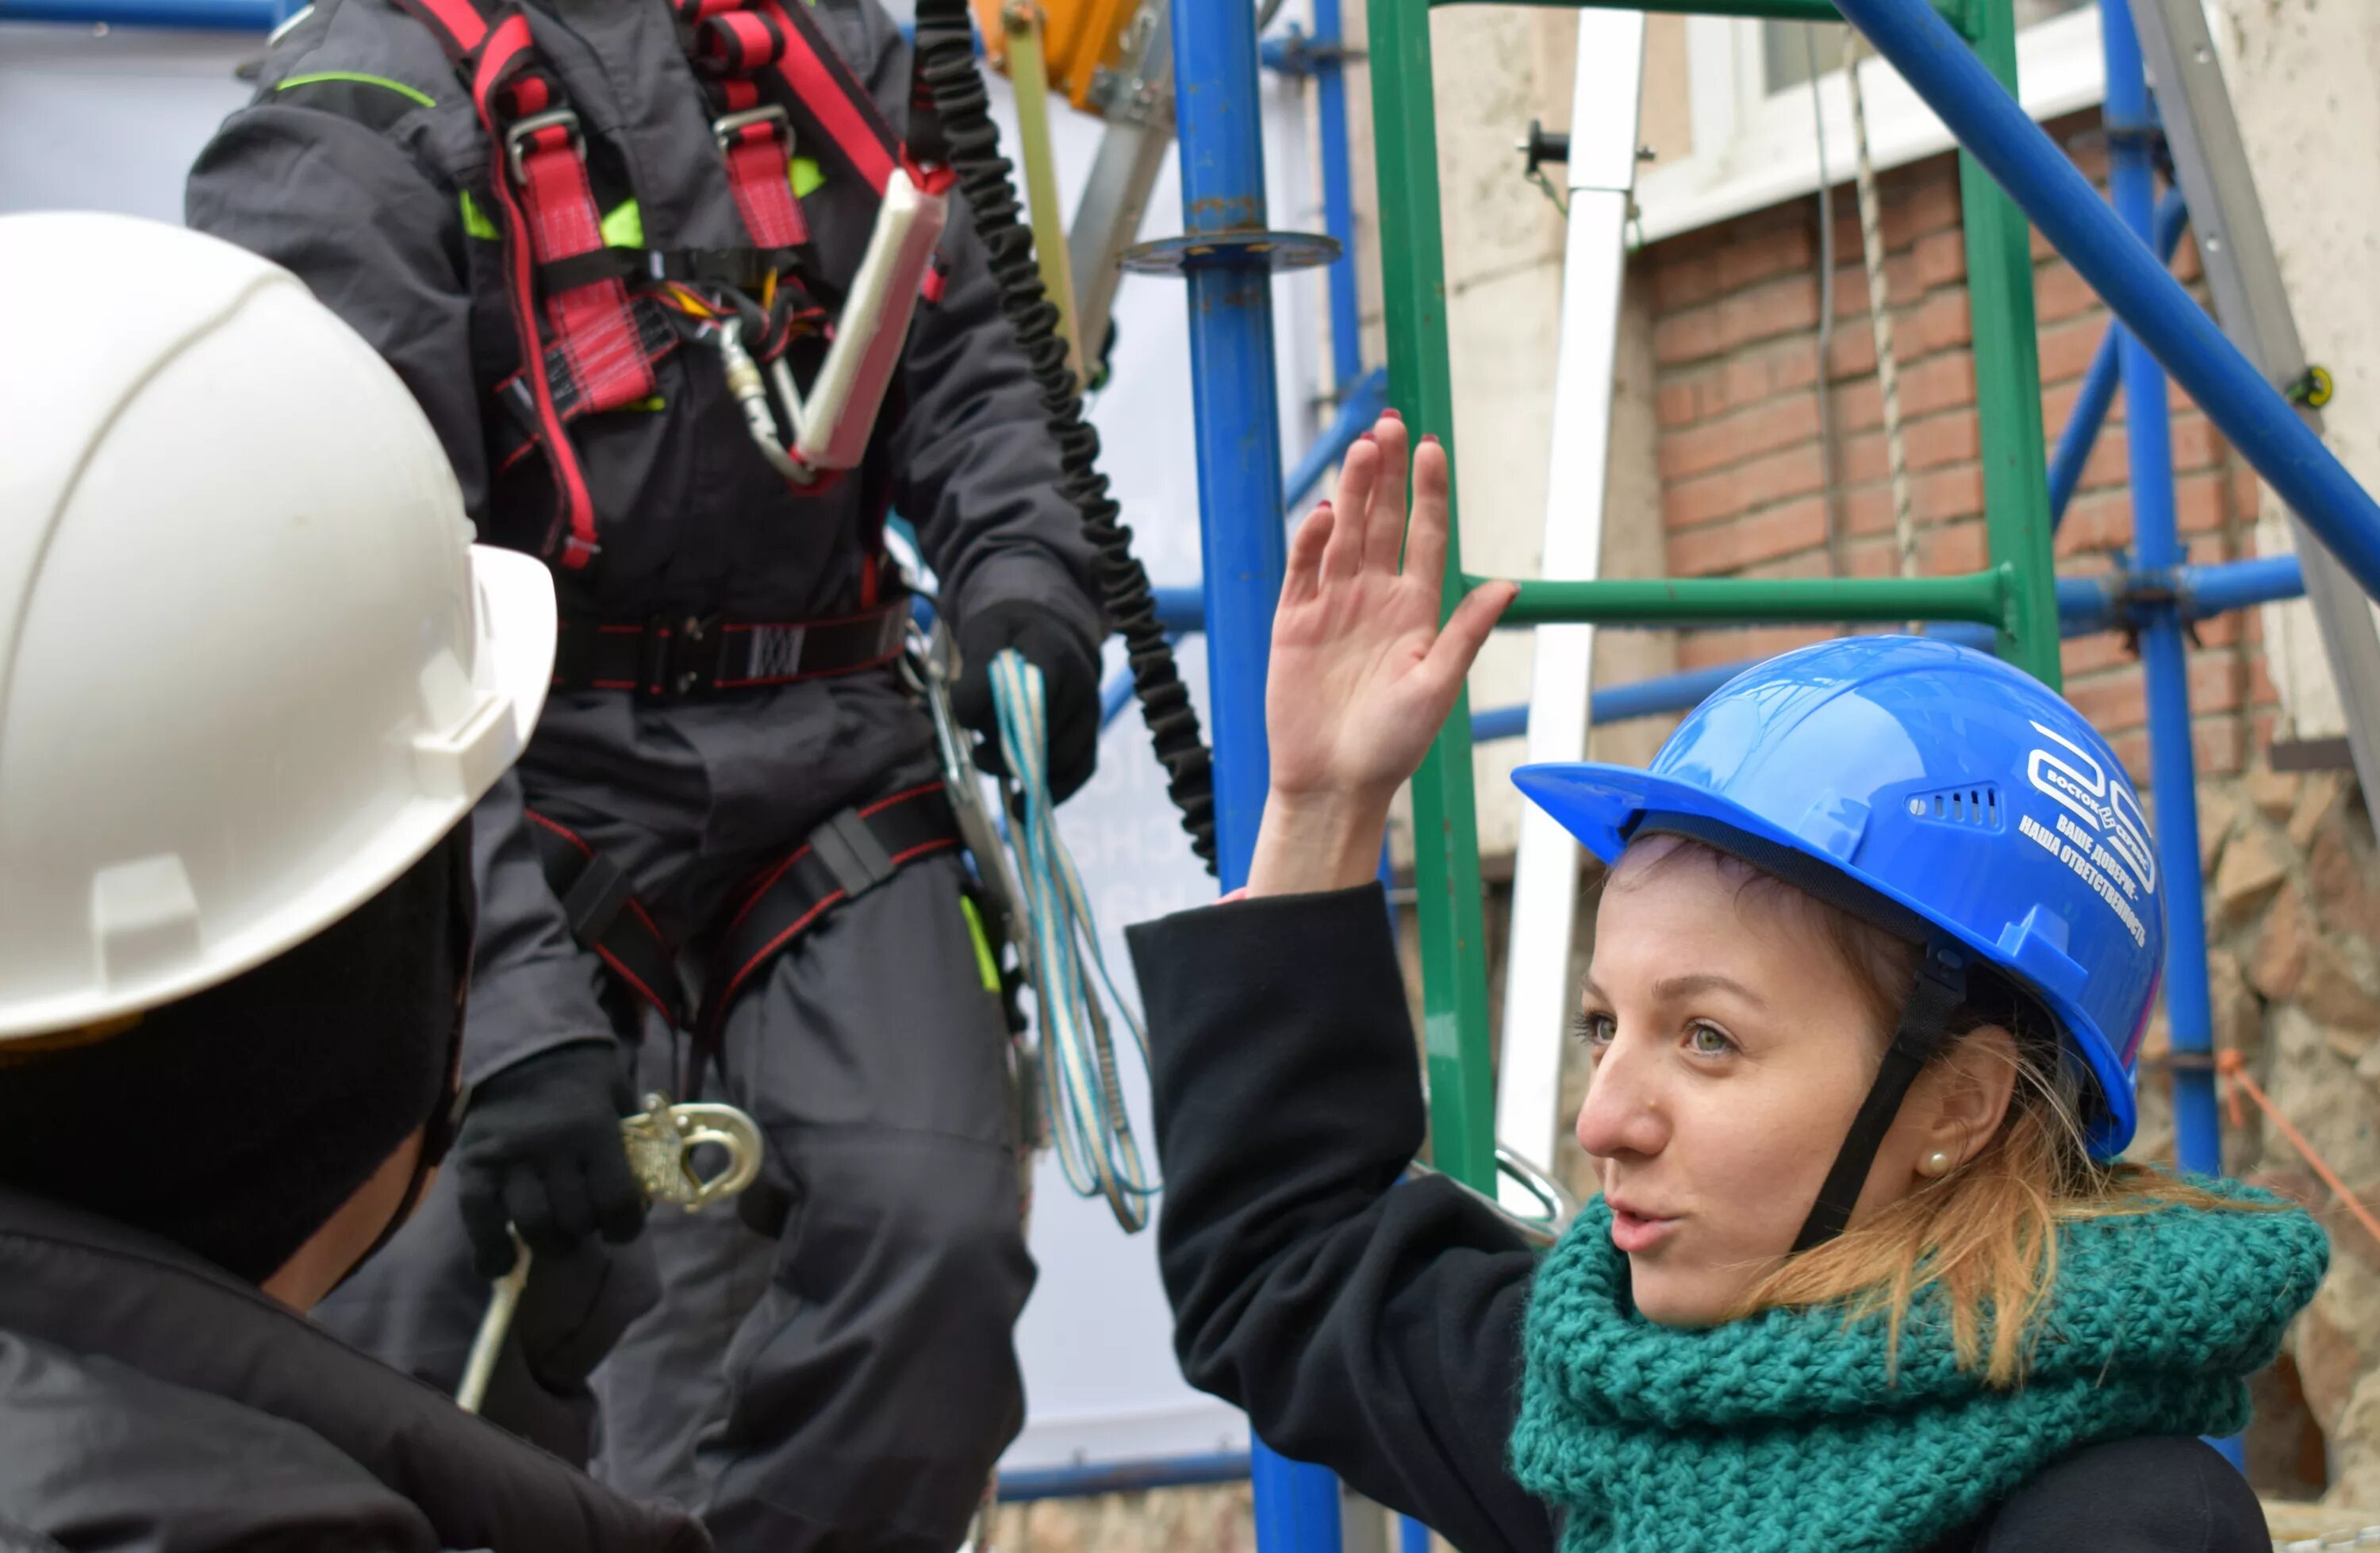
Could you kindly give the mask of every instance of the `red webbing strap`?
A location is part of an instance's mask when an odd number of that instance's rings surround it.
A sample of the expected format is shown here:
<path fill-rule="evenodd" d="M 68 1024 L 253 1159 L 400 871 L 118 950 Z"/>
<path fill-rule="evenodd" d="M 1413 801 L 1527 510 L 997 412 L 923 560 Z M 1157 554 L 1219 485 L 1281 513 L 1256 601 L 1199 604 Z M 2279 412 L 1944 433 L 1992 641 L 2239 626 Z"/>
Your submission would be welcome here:
<path fill-rule="evenodd" d="M 493 140 L 497 158 L 489 181 L 509 237 L 504 248 L 506 291 L 525 362 L 542 361 L 546 348 L 535 307 L 537 257 L 532 241 L 522 239 L 532 229 L 505 165 L 504 137 L 499 123 L 498 94 L 508 75 L 527 62 L 533 43 L 526 18 L 515 12 L 492 27 L 477 56 L 470 84 L 475 108 Z M 543 548 L 551 555 L 559 547 L 561 563 L 567 570 L 584 568 L 597 551 L 593 502 L 581 468 L 557 413 L 545 373 L 533 371 L 526 374 L 535 399 L 536 416 L 556 487 L 556 515 Z"/>
<path fill-rule="evenodd" d="M 905 150 L 867 90 L 808 12 L 807 0 L 752 0 L 750 11 L 772 25 L 784 39 L 783 55 L 760 76 L 774 88 L 771 93 L 792 116 L 805 146 L 821 149 L 881 196 L 894 169 L 904 165 Z"/>
<path fill-rule="evenodd" d="M 754 245 L 762 249 L 792 249 L 807 245 L 810 235 L 791 185 L 790 134 L 781 122 L 747 122 L 722 136 L 721 143 L 733 195 Z M 729 79 L 721 83 L 721 98 L 733 115 L 751 111 L 760 105 L 760 92 L 750 79 Z M 748 12 L 731 11 L 716 18 L 712 25 L 766 25 Z"/>
<path fill-rule="evenodd" d="M 469 0 L 396 0 L 401 8 L 430 30 L 448 54 L 461 66 L 480 45 L 489 32 L 489 22 Z"/>
<path fill-rule="evenodd" d="M 562 117 L 513 140 L 516 123 L 562 106 L 549 80 L 534 71 L 534 42 L 527 18 L 515 9 L 492 18 L 471 0 L 395 0 L 402 9 L 429 29 L 457 65 L 493 150 L 490 185 L 504 223 L 506 291 L 525 363 L 547 361 L 547 331 L 540 328 L 536 300 L 540 267 L 597 252 L 605 246 L 575 118 Z M 651 396 L 656 384 L 623 283 L 615 274 L 555 290 L 545 302 L 553 350 L 568 367 L 580 413 L 616 408 Z M 552 472 L 557 509 L 543 549 L 568 570 L 585 567 L 599 550 L 593 498 L 543 370 L 523 373 L 535 398 L 535 422 Z"/>
<path fill-rule="evenodd" d="M 546 313 L 561 350 L 579 385 L 585 413 L 600 412 L 650 397 L 657 389 L 624 282 L 615 275 L 548 292 Z M 601 251 L 606 247 L 582 150 L 572 128 L 559 125 L 537 130 L 518 143 L 517 163 L 521 171 L 521 198 L 534 257 L 540 266 Z M 541 81 L 528 79 L 524 99 L 550 98 Z"/>

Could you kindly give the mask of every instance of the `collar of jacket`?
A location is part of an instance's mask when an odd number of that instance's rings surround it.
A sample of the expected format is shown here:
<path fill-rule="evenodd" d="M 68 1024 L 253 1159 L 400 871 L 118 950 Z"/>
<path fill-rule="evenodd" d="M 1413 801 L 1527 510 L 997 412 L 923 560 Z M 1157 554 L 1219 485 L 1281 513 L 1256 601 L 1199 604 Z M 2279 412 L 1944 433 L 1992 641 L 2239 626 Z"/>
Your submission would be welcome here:
<path fill-rule="evenodd" d="M 1541 1267 L 1525 1323 L 1523 1400 L 1509 1449 L 1516 1480 L 1565 1514 L 1564 1553 L 1677 1548 L 1912 1550 L 1977 1519 L 2052 1461 L 2093 1443 L 2146 1436 L 2228 1435 L 2249 1417 L 2246 1377 L 2273 1360 L 2290 1318 L 2311 1299 L 2327 1262 L 2327 1241 L 2301 1211 L 2237 1212 L 2175 1207 L 2063 1226 L 2056 1280 L 2022 1386 L 2003 1392 L 1959 1366 L 1939 1302 L 1923 1295 L 1905 1319 L 1896 1363 L 1883 1315 L 1851 1320 L 1840 1308 L 1778 1309 L 1706 1329 L 1662 1328 L 1635 1313 L 1625 1256 L 1609 1242 L 1609 1211 L 1599 1198 L 1585 1209 Z M 2270 1204 L 2267 1196 L 2228 1185 L 2219 1189 Z"/>
<path fill-rule="evenodd" d="M 708 1536 L 688 1516 L 638 1505 L 608 1491 L 567 1465 L 457 1408 L 452 1400 L 360 1354 L 256 1289 L 162 1240 L 53 1203 L 0 1187 L 0 1326 L 81 1355 L 105 1357 L 169 1384 L 219 1397 L 311 1429 L 421 1510 L 446 1547 L 530 1553 L 548 1548 L 625 1553 L 708 1553 Z"/>

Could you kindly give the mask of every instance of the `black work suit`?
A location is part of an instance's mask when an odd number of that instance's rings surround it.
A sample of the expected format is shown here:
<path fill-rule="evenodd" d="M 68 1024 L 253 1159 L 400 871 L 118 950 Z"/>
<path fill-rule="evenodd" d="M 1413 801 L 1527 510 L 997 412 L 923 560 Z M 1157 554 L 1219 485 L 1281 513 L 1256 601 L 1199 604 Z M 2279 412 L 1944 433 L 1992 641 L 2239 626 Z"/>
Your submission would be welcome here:
<path fill-rule="evenodd" d="M 1423 1520 L 1466 1553 L 1552 1553 L 1560 1542 L 1555 1515 L 1509 1476 L 1504 1450 L 1520 1405 L 1523 1316 L 1538 1259 L 1512 1225 L 1486 1203 L 1439 1176 L 1398 1181 L 1424 1143 L 1426 1120 L 1413 1034 L 1381 892 L 1373 885 L 1338 893 L 1228 903 L 1129 929 L 1150 1033 L 1158 1145 L 1167 1190 L 1159 1227 L 1161 1273 L 1176 1315 L 1176 1350 L 1191 1384 L 1245 1408 L 1261 1438 L 1291 1457 L 1329 1466 L 1366 1497 Z M 1977 1523 L 1937 1541 L 1925 1553 L 2266 1553 L 2270 1543 L 2254 1494 L 2221 1457 L 2195 1438 L 2145 1437 L 2089 1447 L 2044 1470 Z M 1680 1547 L 1695 1547 L 1692 1526 L 1680 1526 Z"/>
<path fill-rule="evenodd" d="M 652 1216 L 666 1295 L 598 1375 L 600 1474 L 624 1487 L 698 1504 L 727 1547 L 949 1549 L 1023 1412 L 1010 1331 L 1034 1276 L 1019 1229 L 1002 1010 L 983 984 L 959 896 L 961 864 L 948 854 L 920 862 L 827 919 L 739 999 L 724 1028 L 725 1094 L 757 1117 L 771 1139 L 770 1178 L 795 1204 L 775 1243 L 725 1214 Z M 657 364 L 661 403 L 587 417 L 573 431 L 603 520 L 601 554 L 585 572 L 556 571 L 565 615 L 805 621 L 852 610 L 887 502 L 916 524 L 951 617 L 1026 602 L 1094 650 L 1100 630 L 1078 517 L 1058 491 L 1059 459 L 962 201 L 953 196 L 942 297 L 921 306 L 866 466 L 820 494 L 795 494 L 758 454 L 710 351 L 687 345 Z M 534 550 L 552 514 L 540 459 L 496 469 L 501 414 L 490 393 L 520 361 L 487 212 L 492 147 L 437 41 L 385 0 L 325 0 L 270 48 L 256 104 L 228 119 L 190 176 L 190 222 L 291 267 L 392 361 L 438 428 L 482 538 Z M 929 727 L 888 669 L 680 703 L 649 703 L 608 690 L 556 692 L 523 760 L 477 811 L 482 916 L 464 1075 L 472 1082 L 549 1048 L 615 1033 L 599 960 L 574 942 L 522 822 L 523 803 L 571 827 L 626 870 L 664 935 L 684 943 L 735 889 L 843 808 L 933 777 Z M 647 248 L 674 251 L 748 246 L 698 91 L 662 0 L 532 0 L 531 30 L 590 140 L 627 169 Z M 449 1195 L 324 1315 L 384 1357 L 452 1386 L 487 1290 L 470 1278 Z M 897 128 L 905 119 L 909 53 L 874 0 L 821 0 L 813 12 Z M 828 276 L 849 277 L 876 218 L 873 192 L 832 170 L 801 202 Z M 644 1079 L 668 1077 L 668 1041 L 646 1039 Z"/>

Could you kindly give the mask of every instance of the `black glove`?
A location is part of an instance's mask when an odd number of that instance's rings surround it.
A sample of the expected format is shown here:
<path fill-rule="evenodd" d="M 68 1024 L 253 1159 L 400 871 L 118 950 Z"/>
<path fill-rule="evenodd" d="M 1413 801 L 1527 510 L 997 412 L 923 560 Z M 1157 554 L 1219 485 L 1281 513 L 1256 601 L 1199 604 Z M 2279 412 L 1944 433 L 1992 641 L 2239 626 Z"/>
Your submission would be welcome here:
<path fill-rule="evenodd" d="M 475 1089 L 459 1129 L 454 1151 L 461 1212 L 479 1275 L 492 1279 L 511 1270 L 516 1258 L 508 1223 L 535 1252 L 561 1256 L 599 1229 L 606 1241 L 622 1244 L 639 1234 L 648 1204 L 627 1162 L 618 1121 L 633 1110 L 632 1094 L 615 1041 L 608 1037 L 555 1047 L 501 1070 Z"/>
<path fill-rule="evenodd" d="M 999 744 L 996 714 L 989 679 L 990 663 L 1002 649 L 1014 647 L 1043 674 L 1049 740 L 1049 775 L 1054 801 L 1063 801 L 1087 782 L 1095 769 L 1099 731 L 1100 694 L 1099 656 L 1068 625 L 1043 607 L 1022 601 L 1005 601 L 962 618 L 956 631 L 963 672 L 952 693 L 953 711 L 962 722 L 984 736 L 975 753 L 978 765 L 995 775 L 1005 775 Z"/>

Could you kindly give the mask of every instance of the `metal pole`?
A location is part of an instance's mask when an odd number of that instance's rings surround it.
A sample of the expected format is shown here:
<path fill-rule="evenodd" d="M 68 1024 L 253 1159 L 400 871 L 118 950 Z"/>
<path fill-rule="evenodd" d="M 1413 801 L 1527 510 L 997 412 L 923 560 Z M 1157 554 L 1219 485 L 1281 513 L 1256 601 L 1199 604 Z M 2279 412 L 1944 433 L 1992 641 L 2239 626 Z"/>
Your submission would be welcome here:
<path fill-rule="evenodd" d="M 1344 401 L 1363 374 L 1346 93 L 1343 63 L 1345 40 L 1341 0 L 1312 0 L 1318 135 L 1326 233 L 1342 245 L 1342 255 L 1329 267 L 1328 277 L 1334 393 Z"/>
<path fill-rule="evenodd" d="M 1463 1183 L 1490 1193 L 1496 1189 L 1491 1046 L 1467 694 L 1458 694 L 1450 717 L 1412 784 L 1417 925 L 1423 971 L 1425 1034 L 1432 1164 Z M 1425 0 L 1367 0 L 1367 44 L 1372 90 L 1384 313 L 1392 400 L 1414 431 L 1439 435 L 1455 471 L 1455 490 L 1450 493 L 1446 605 L 1461 598 L 1460 448 L 1456 442 L 1446 324 L 1448 300 L 1441 226 L 1429 11 Z"/>
<path fill-rule="evenodd" d="M 1568 216 L 1541 556 L 1544 574 L 1572 581 L 1599 576 L 1621 300 L 1626 264 L 1625 231 L 1634 179 L 1645 22 L 1639 12 L 1581 15 L 1565 172 Z M 1577 842 L 1535 805 L 1523 805 L 1515 852 L 1496 1086 L 1496 1139 L 1532 1161 L 1552 1159 L 1560 1129 L 1560 1068 L 1576 997 L 1571 960 L 1579 891 Z M 1527 759 L 1534 764 L 1586 759 L 1595 627 L 1589 625 L 1540 626 L 1534 634 Z"/>
<path fill-rule="evenodd" d="M 2168 930 L 2165 995 L 2171 1036 L 2177 1162 L 2184 1172 L 2219 1174 L 2220 1133 L 2211 1060 L 2212 1027 L 2202 889 L 2186 643 L 2174 605 L 2153 602 L 2139 609 L 2151 750 L 2152 782 Z M 2180 566 L 2185 558 L 2177 530 L 2165 374 L 2139 340 L 2128 332 L 2121 347 L 2136 564 L 2150 571 Z M 2148 141 L 2155 126 L 2138 40 L 2126 0 L 2101 0 L 2111 190 L 2117 212 L 2143 245 L 2152 241 L 2153 176 Z"/>
<path fill-rule="evenodd" d="M 2058 251 L 2142 340 L 2289 506 L 2307 521 L 2368 594 L 2380 594 L 2380 508 L 2156 260 L 2146 244 L 2101 203 L 2088 183 L 1936 13 L 1920 0 L 1836 0 L 1844 17 L 1862 31 Z"/>
<path fill-rule="evenodd" d="M 297 11 L 299 0 L 0 0 L 0 22 L 50 23 L 93 27 L 109 26 L 270 33 Z"/>
<path fill-rule="evenodd" d="M 1057 311 L 1056 333 L 1065 345 L 1078 385 L 1089 377 L 1088 361 L 1077 333 L 1075 292 L 1050 116 L 1050 90 L 1039 6 L 1030 0 L 1014 0 L 1003 8 L 1001 20 L 1005 34 L 1019 136 L 1019 161 L 1026 186 L 1036 258 L 1047 295 Z"/>
<path fill-rule="evenodd" d="M 1193 401 L 1196 433 L 1209 687 L 1208 708 L 1214 730 L 1218 862 L 1224 890 L 1245 884 L 1269 779 L 1264 711 L 1270 626 L 1285 568 L 1286 549 L 1269 263 L 1245 247 L 1222 245 L 1214 263 L 1193 265 L 1187 275 Z M 1230 0 L 1171 7 L 1184 236 L 1192 238 L 1264 231 L 1267 226 L 1257 49 L 1253 6 Z M 1258 1443 L 1251 1452 L 1257 1535 L 1263 1553 L 1338 1553 L 1341 1503 L 1336 1480 L 1327 1472 L 1283 1459 Z"/>
<path fill-rule="evenodd" d="M 1270 623 L 1286 563 L 1269 273 L 1262 256 L 1227 246 L 1186 275 L 1200 505 L 1211 715 L 1215 731 L 1219 857 L 1226 890 L 1244 882 L 1268 787 L 1269 761 L 1263 714 Z M 1253 9 L 1238 4 L 1174 6 L 1172 14 L 1185 236 L 1264 230 L 1266 210 Z"/>
<path fill-rule="evenodd" d="M 1126 55 L 1117 66 L 1114 92 L 1106 110 L 1108 122 L 1078 202 L 1067 238 L 1075 294 L 1078 341 L 1087 375 L 1095 376 L 1107 353 L 1114 301 L 1121 285 L 1123 253 L 1136 243 L 1146 207 L 1173 140 L 1171 34 L 1166 23 L 1164 0 L 1154 0 L 1145 33 L 1137 21 L 1128 33 Z"/>
<path fill-rule="evenodd" d="M 2111 321 L 2100 341 L 2048 465 L 2048 486 L 2053 530 L 2061 522 L 2098 435 L 2119 384 L 2122 326 Z M 2181 236 L 2189 225 L 2189 213 L 2180 190 L 2169 190 L 2157 206 L 2155 218 L 2157 252 L 2168 265 Z"/>

